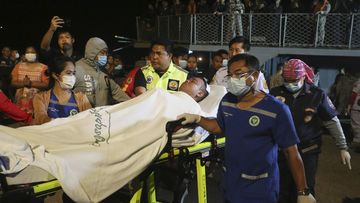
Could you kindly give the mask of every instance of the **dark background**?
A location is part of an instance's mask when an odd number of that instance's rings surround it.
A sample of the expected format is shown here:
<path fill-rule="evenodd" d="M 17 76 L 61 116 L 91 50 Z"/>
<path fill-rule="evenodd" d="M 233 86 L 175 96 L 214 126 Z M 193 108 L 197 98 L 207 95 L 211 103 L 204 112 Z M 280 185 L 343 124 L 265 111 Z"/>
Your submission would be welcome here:
<path fill-rule="evenodd" d="M 71 23 L 70 30 L 75 37 L 75 45 L 76 50 L 83 52 L 87 40 L 91 37 L 97 36 L 103 39 L 107 42 L 110 49 L 120 48 L 128 45 L 118 43 L 113 36 L 118 35 L 136 39 L 136 16 L 141 14 L 144 6 L 146 6 L 146 1 L 137 0 L 123 1 L 117 1 L 103 0 L 97 1 L 63 0 L 4 0 L 0 2 L 0 26 L 3 26 L 0 30 L 0 46 L 9 46 L 20 50 L 21 52 L 27 45 L 33 45 L 39 48 L 41 39 L 50 26 L 51 18 L 56 15 L 65 19 L 70 19 Z"/>

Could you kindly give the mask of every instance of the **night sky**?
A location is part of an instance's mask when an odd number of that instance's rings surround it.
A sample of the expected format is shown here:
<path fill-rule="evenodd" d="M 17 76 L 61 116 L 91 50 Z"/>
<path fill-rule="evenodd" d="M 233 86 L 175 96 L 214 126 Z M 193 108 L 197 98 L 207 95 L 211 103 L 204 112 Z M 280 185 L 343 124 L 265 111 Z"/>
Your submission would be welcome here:
<path fill-rule="evenodd" d="M 113 36 L 118 35 L 136 39 L 136 16 L 141 14 L 142 9 L 145 5 L 145 1 L 138 0 L 124 1 L 116 1 L 104 0 L 98 1 L 62 0 L 13 0 L 5 1 L 0 2 L 0 24 L 3 28 L 0 31 L 0 46 L 8 46 L 22 50 L 29 45 L 34 45 L 38 48 L 42 37 L 48 29 L 50 25 L 51 18 L 55 15 L 71 20 L 71 25 L 70 29 L 76 39 L 75 48 L 82 53 L 86 42 L 90 37 L 96 36 L 105 40 L 111 49 L 120 47 L 125 45 L 117 43 Z"/>

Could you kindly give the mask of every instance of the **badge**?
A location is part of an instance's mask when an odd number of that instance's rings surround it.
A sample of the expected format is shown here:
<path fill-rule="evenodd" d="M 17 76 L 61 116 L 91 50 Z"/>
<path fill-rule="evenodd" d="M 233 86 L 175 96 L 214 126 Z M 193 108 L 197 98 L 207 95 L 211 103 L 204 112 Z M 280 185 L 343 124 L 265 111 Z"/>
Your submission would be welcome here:
<path fill-rule="evenodd" d="M 260 122 L 260 118 L 258 116 L 254 115 L 255 116 L 251 116 L 249 120 L 249 124 L 254 127 L 258 126 Z"/>
<path fill-rule="evenodd" d="M 178 90 L 179 86 L 179 80 L 169 79 L 168 84 L 167 90 L 176 91 Z"/>
<path fill-rule="evenodd" d="M 132 82 L 132 78 L 130 77 L 129 77 L 126 82 L 126 83 L 130 84 Z"/>
<path fill-rule="evenodd" d="M 146 77 L 146 81 L 148 85 L 149 84 L 153 81 L 153 77 L 149 75 L 149 76 Z"/>
<path fill-rule="evenodd" d="M 306 108 L 305 111 L 305 113 L 304 122 L 307 123 L 311 121 L 315 112 L 315 109 L 310 108 Z"/>
<path fill-rule="evenodd" d="M 285 103 L 285 98 L 281 96 L 276 96 L 277 99 L 284 103 Z"/>
<path fill-rule="evenodd" d="M 72 116 L 78 114 L 78 111 L 75 109 L 71 109 L 69 113 L 71 117 Z"/>

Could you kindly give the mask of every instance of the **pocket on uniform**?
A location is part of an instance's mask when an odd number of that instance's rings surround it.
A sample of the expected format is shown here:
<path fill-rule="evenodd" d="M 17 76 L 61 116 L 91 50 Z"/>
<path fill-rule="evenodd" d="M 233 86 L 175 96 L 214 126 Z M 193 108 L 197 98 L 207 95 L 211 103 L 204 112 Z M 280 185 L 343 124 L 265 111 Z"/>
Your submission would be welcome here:
<path fill-rule="evenodd" d="M 266 173 L 267 174 L 266 176 L 264 172 L 263 174 L 255 175 L 241 174 L 240 179 L 240 184 L 239 191 L 243 196 L 250 197 L 263 197 L 268 196 L 273 189 L 272 188 L 273 182 L 273 178 L 271 177 Z"/>

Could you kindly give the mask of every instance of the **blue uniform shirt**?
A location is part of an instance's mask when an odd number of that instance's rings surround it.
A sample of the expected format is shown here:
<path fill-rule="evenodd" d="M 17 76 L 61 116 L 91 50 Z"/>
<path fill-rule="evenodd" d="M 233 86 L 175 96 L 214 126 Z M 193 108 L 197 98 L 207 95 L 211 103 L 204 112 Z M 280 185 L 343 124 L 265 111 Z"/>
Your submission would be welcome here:
<path fill-rule="evenodd" d="M 51 93 L 50 100 L 47 113 L 50 118 L 62 118 L 74 115 L 78 113 L 79 111 L 75 99 L 73 92 L 72 94 L 68 102 L 68 103 L 63 105 L 58 103 L 58 99 L 52 90 Z"/>
<path fill-rule="evenodd" d="M 318 139 L 323 133 L 322 125 L 322 121 L 328 121 L 337 115 L 336 110 L 329 98 L 324 91 L 317 87 L 316 86 L 305 83 L 302 90 L 296 98 L 294 98 L 292 93 L 291 93 L 283 86 L 276 87 L 270 90 L 270 94 L 277 98 L 281 101 L 288 105 L 291 111 L 298 135 L 302 143 L 303 142 Z"/>
<path fill-rule="evenodd" d="M 225 177 L 225 196 L 228 202 L 276 202 L 279 189 L 279 174 L 277 162 L 278 152 L 278 147 L 285 148 L 296 144 L 299 142 L 290 112 L 287 106 L 268 94 L 259 102 L 249 109 L 243 110 L 237 107 L 237 97 L 229 93 L 224 96 L 220 104 L 217 117 L 218 124 L 226 136 L 225 159 L 226 172 Z"/>

